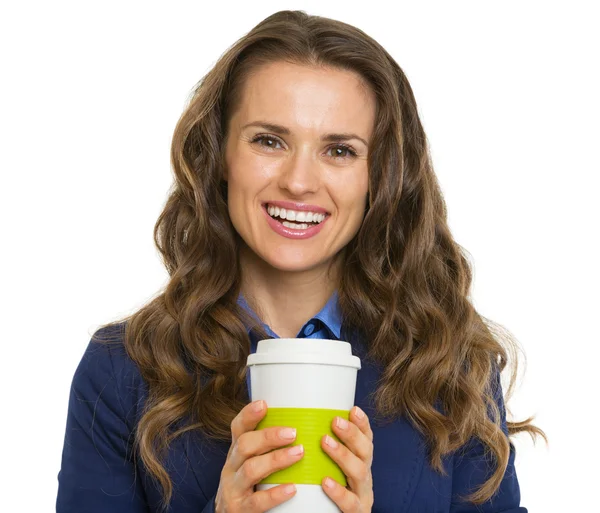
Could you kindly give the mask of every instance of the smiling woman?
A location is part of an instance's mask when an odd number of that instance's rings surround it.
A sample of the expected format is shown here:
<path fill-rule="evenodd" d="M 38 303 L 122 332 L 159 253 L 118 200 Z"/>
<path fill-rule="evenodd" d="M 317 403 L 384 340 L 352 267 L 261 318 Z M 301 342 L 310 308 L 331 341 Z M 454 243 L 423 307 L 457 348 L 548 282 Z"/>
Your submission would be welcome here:
<path fill-rule="evenodd" d="M 56 512 L 265 512 L 293 498 L 294 484 L 256 491 L 254 486 L 276 470 L 289 467 L 303 457 L 303 447 L 281 448 L 295 439 L 294 425 L 255 430 L 270 405 L 249 402 L 246 363 L 260 339 L 286 337 L 349 341 L 363 364 L 357 378 L 356 409 L 331 428 L 342 443 L 323 435 L 320 447 L 347 476 L 348 487 L 323 479 L 322 490 L 342 512 L 485 512 L 524 513 L 514 462 L 516 450 L 509 437 L 521 431 L 546 437 L 529 419 L 518 423 L 507 420 L 500 375 L 515 352 L 516 343 L 476 311 L 469 298 L 472 275 L 469 263 L 448 227 L 446 206 L 433 169 L 412 89 L 399 65 L 375 40 L 351 25 L 298 11 L 282 11 L 269 16 L 228 49 L 198 85 L 174 132 L 171 153 L 176 183 L 155 226 L 155 241 L 171 278 L 164 291 L 133 315 L 100 328 L 89 343 L 72 382 Z M 511 388 L 515 379 L 516 357 L 512 363 Z"/>

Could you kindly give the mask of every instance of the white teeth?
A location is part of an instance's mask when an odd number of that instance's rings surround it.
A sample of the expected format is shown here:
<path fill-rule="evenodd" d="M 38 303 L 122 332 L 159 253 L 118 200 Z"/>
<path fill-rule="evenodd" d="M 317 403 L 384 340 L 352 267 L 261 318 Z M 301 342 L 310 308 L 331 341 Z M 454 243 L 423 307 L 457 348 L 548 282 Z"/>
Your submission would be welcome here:
<path fill-rule="evenodd" d="M 286 219 L 289 221 L 296 221 L 308 223 L 321 223 L 327 215 L 318 213 L 302 211 L 296 211 L 289 209 L 288 210 L 274 206 L 269 205 L 267 208 L 268 213 L 273 217 L 278 217 L 282 219 Z M 296 224 L 302 224 L 301 222 Z"/>
<path fill-rule="evenodd" d="M 286 221 L 283 221 L 283 225 L 289 228 L 296 229 L 307 229 L 309 225 L 305 223 L 294 223 Z"/>

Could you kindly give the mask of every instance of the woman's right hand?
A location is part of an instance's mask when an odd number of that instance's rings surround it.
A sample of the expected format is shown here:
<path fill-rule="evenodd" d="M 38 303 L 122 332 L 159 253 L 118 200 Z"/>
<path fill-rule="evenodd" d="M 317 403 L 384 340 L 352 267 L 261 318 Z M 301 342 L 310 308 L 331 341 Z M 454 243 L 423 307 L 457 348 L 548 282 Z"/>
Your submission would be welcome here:
<path fill-rule="evenodd" d="M 283 427 L 271 427 L 255 431 L 256 427 L 268 410 L 264 401 L 255 401 L 245 406 L 234 419 L 231 424 L 232 442 L 221 475 L 215 502 L 215 513 L 262 513 L 292 498 L 296 490 L 294 484 L 281 484 L 266 490 L 254 491 L 254 486 L 273 472 L 290 466 L 303 457 L 303 450 L 297 455 L 290 454 L 290 449 L 304 448 L 300 445 L 272 450 L 292 443 L 295 438 L 295 433 L 290 437 L 284 437 L 282 433 Z M 258 411 L 254 410 L 256 406 L 263 407 Z"/>

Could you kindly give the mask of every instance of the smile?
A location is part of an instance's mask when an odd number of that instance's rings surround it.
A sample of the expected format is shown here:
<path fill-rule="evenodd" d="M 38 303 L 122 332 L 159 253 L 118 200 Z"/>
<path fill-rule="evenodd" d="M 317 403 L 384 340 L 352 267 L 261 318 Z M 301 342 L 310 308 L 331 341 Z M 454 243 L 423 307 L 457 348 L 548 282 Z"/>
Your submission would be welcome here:
<path fill-rule="evenodd" d="M 325 219 L 326 214 L 319 213 L 308 211 L 298 211 L 290 209 L 280 208 L 280 207 L 267 204 L 266 207 L 268 213 L 275 219 L 288 220 L 281 223 L 284 225 L 293 228 L 299 228 L 306 229 L 309 224 L 320 224 Z"/>
<path fill-rule="evenodd" d="M 268 224 L 274 232 L 284 237 L 294 239 L 305 239 L 310 238 L 316 235 L 320 232 L 330 215 L 307 211 L 299 211 L 281 208 L 267 204 L 263 204 L 262 208 Z"/>

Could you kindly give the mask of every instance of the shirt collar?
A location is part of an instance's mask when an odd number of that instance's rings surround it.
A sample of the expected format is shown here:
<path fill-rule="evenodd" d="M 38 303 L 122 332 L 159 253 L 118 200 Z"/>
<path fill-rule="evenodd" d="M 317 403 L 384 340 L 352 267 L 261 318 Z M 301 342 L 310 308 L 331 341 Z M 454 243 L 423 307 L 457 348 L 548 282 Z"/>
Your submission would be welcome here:
<path fill-rule="evenodd" d="M 317 319 L 323 323 L 336 337 L 337 339 L 341 338 L 342 315 L 338 299 L 338 293 L 336 289 L 324 306 L 312 319 Z M 268 326 L 261 321 L 240 292 L 237 303 L 255 318 L 266 330 L 271 331 Z M 249 326 L 245 327 L 250 330 Z"/>

